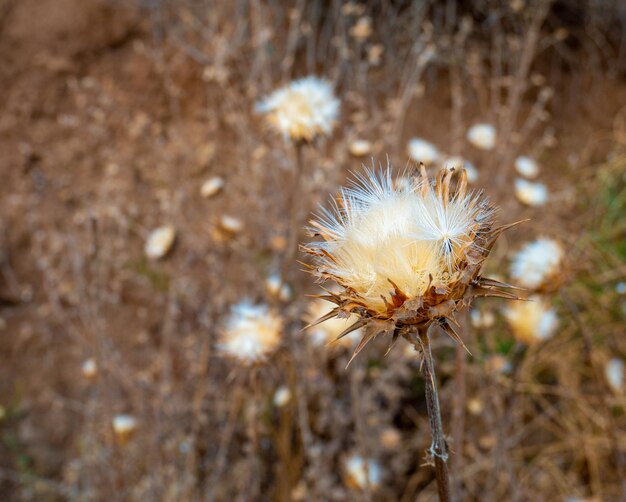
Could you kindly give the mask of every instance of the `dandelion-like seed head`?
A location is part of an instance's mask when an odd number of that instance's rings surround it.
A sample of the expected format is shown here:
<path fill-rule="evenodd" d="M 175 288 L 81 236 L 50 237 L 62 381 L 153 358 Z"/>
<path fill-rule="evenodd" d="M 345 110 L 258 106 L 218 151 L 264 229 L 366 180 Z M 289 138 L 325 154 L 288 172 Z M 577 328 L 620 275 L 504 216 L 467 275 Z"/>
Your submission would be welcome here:
<path fill-rule="evenodd" d="M 327 317 L 357 314 L 360 319 L 348 328 L 342 335 L 366 325 L 371 326 L 356 350 L 355 354 L 378 332 L 392 332 L 395 340 L 405 329 L 437 323 L 455 339 L 459 339 L 448 321 L 456 310 L 476 296 L 500 296 L 515 299 L 515 295 L 497 289 L 506 285 L 480 276 L 482 265 L 497 237 L 506 227 L 494 228 L 494 207 L 479 193 L 467 192 L 467 176 L 463 170 L 453 185 L 454 170 L 441 170 L 435 180 L 429 180 L 423 166 L 420 175 L 411 177 L 408 183 L 394 183 L 391 167 L 378 172 L 370 171 L 356 177 L 349 187 L 343 188 L 330 209 L 323 209 L 318 218 L 311 222 L 311 233 L 319 239 L 303 247 L 315 259 L 311 272 L 322 280 L 331 279 L 341 287 L 341 293 L 330 292 L 323 298 L 337 305 Z"/>
<path fill-rule="evenodd" d="M 266 115 L 268 123 L 274 128 L 285 136 L 295 141 L 311 141 L 318 136 L 329 135 L 337 121 L 339 113 L 340 102 L 334 95 L 332 85 L 327 81 L 313 76 L 309 76 L 295 81 L 275 91 L 257 105 L 257 111 Z"/>
<path fill-rule="evenodd" d="M 270 354 L 276 351 L 280 344 L 283 325 L 283 320 L 263 304 L 253 305 L 249 302 L 243 301 L 231 307 L 231 312 L 226 324 L 221 333 L 217 348 L 221 353 L 246 365 L 264 362 Z"/>
<path fill-rule="evenodd" d="M 534 344 L 547 339 L 551 337 L 558 325 L 558 317 L 554 309 L 552 309 L 547 301 L 538 296 L 531 296 L 527 302 L 516 302 L 512 304 L 504 310 L 504 315 L 512 330 L 514 335 L 517 340 L 528 345 Z"/>
<path fill-rule="evenodd" d="M 525 245 L 514 257 L 511 263 L 511 276 L 517 284 L 525 288 L 536 290 L 551 289 L 559 283 L 558 278 L 560 274 L 562 262 L 564 257 L 564 251 L 561 245 L 556 241 L 549 238 L 543 237 Z"/>

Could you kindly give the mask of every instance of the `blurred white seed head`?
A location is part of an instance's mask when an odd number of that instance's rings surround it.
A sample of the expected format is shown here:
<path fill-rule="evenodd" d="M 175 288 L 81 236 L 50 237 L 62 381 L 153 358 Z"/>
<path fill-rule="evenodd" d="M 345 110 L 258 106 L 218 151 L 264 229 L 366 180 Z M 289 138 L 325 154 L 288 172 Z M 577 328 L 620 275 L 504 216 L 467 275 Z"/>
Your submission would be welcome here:
<path fill-rule="evenodd" d="M 529 206 L 542 206 L 548 201 L 549 195 L 547 188 L 544 184 L 536 182 L 531 182 L 521 178 L 515 179 L 515 194 L 519 201 Z"/>
<path fill-rule="evenodd" d="M 417 162 L 421 162 L 427 166 L 434 164 L 440 159 L 440 154 L 437 148 L 431 143 L 425 140 L 418 138 L 413 138 L 409 140 L 407 148 L 408 155 Z"/>
<path fill-rule="evenodd" d="M 227 215 L 223 215 L 220 219 L 220 227 L 224 230 L 232 234 L 240 233 L 243 229 L 243 222 L 239 219 L 235 217 Z"/>
<path fill-rule="evenodd" d="M 220 177 L 212 177 L 204 182 L 201 187 L 201 193 L 202 197 L 208 198 L 213 196 L 223 189 L 224 185 L 224 180 Z"/>
<path fill-rule="evenodd" d="M 525 245 L 513 258 L 511 263 L 510 274 L 516 283 L 524 288 L 533 289 L 538 289 L 548 286 L 550 281 L 556 278 L 559 273 L 564 255 L 564 251 L 561 245 L 553 239 L 542 237 Z"/>
<path fill-rule="evenodd" d="M 176 235 L 174 227 L 170 225 L 166 225 L 153 230 L 150 234 L 145 244 L 144 250 L 146 255 L 149 259 L 157 259 L 165 257 L 171 249 L 174 243 Z"/>
<path fill-rule="evenodd" d="M 529 157 L 525 156 L 519 156 L 515 161 L 515 168 L 518 173 L 522 176 L 529 178 L 536 178 L 539 173 L 539 166 L 537 162 L 533 159 Z"/>
<path fill-rule="evenodd" d="M 494 313 L 490 310 L 486 310 L 472 309 L 470 312 L 470 319 L 472 326 L 478 329 L 487 329 L 493 327 L 496 319 Z"/>
<path fill-rule="evenodd" d="M 84 377 L 88 380 L 92 380 L 96 378 L 98 371 L 98 367 L 96 362 L 94 358 L 89 358 L 83 362 L 81 369 Z"/>
<path fill-rule="evenodd" d="M 485 123 L 482 123 L 471 126 L 467 133 L 467 138 L 469 142 L 477 148 L 484 150 L 491 150 L 495 147 L 497 136 L 495 127 L 493 125 Z"/>
<path fill-rule="evenodd" d="M 356 157 L 361 157 L 367 155 L 371 153 L 371 144 L 368 140 L 360 139 L 356 139 L 351 141 L 349 145 L 349 150 L 350 154 Z"/>
<path fill-rule="evenodd" d="M 121 414 L 115 416 L 112 421 L 112 425 L 116 440 L 121 444 L 126 444 L 134 434 L 137 428 L 137 424 L 136 420 L 132 415 Z"/>
<path fill-rule="evenodd" d="M 547 301 L 539 296 L 531 296 L 528 301 L 512 302 L 504 311 L 504 315 L 512 330 L 517 340 L 528 345 L 534 344 L 547 339 L 551 337 L 558 325 L 558 317 L 554 309 L 552 309 Z"/>
<path fill-rule="evenodd" d="M 232 358 L 246 365 L 264 362 L 270 354 L 276 351 L 280 344 L 283 325 L 283 319 L 271 311 L 265 304 L 253 305 L 246 300 L 231 307 L 231 313 L 225 325 L 220 334 L 217 350 L 224 355 Z"/>
<path fill-rule="evenodd" d="M 280 386 L 275 392 L 273 398 L 273 402 L 274 406 L 278 407 L 282 407 L 289 403 L 292 397 L 292 394 L 290 390 L 287 386 Z"/>
<path fill-rule="evenodd" d="M 626 370 L 624 361 L 618 358 L 612 358 L 606 363 L 605 370 L 605 374 L 607 381 L 614 392 L 618 394 L 624 392 L 625 378 L 625 374 Z"/>
<path fill-rule="evenodd" d="M 380 485 L 382 476 L 382 470 L 378 462 L 372 459 L 365 459 L 358 455 L 352 455 L 345 460 L 344 467 L 345 482 L 348 487 L 361 490 L 369 487 L 374 489 Z"/>
<path fill-rule="evenodd" d="M 334 95 L 332 87 L 328 81 L 313 76 L 309 76 L 295 81 L 275 91 L 256 105 L 256 111 L 266 115 L 268 123 L 287 138 L 297 141 L 310 141 L 319 136 L 329 135 L 337 121 L 339 113 L 340 102 Z"/>
<path fill-rule="evenodd" d="M 267 277 L 265 284 L 267 292 L 272 296 L 278 298 L 283 301 L 289 301 L 292 297 L 292 291 L 288 284 L 284 283 L 281 278 L 279 274 L 273 274 Z"/>

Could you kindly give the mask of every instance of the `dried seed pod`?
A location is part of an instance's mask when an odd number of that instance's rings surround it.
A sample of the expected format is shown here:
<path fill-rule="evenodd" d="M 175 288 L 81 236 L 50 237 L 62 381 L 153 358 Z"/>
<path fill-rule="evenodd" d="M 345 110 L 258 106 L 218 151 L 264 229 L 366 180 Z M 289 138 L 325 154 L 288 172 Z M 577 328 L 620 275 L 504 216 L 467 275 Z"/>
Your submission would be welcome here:
<path fill-rule="evenodd" d="M 337 121 L 339 113 L 340 101 L 334 96 L 331 84 L 325 80 L 313 76 L 309 76 L 292 82 L 274 92 L 264 100 L 257 104 L 256 110 L 260 113 L 265 114 L 269 125 L 288 138 L 296 142 L 311 141 L 318 136 L 329 135 Z"/>
<path fill-rule="evenodd" d="M 366 325 L 368 329 L 355 351 L 355 356 L 370 339 L 380 333 L 393 333 L 392 343 L 409 328 L 439 324 L 453 339 L 461 341 L 453 328 L 455 311 L 481 296 L 493 296 L 516 299 L 515 295 L 502 290 L 509 285 L 480 276 L 481 268 L 500 233 L 510 226 L 494 227 L 494 207 L 479 193 L 468 193 L 466 175 L 462 170 L 456 185 L 452 185 L 453 170 L 441 170 L 434 181 L 427 178 L 425 168 L 407 184 L 395 184 L 390 168 L 378 173 L 371 171 L 357 177 L 350 187 L 342 189 L 332 210 L 323 209 L 321 215 L 311 223 L 310 233 L 318 239 L 302 248 L 316 261 L 309 271 L 321 280 L 331 279 L 341 287 L 341 293 L 331 293 L 323 298 L 336 305 L 329 317 L 344 317 L 355 313 L 359 319 L 340 336 Z"/>

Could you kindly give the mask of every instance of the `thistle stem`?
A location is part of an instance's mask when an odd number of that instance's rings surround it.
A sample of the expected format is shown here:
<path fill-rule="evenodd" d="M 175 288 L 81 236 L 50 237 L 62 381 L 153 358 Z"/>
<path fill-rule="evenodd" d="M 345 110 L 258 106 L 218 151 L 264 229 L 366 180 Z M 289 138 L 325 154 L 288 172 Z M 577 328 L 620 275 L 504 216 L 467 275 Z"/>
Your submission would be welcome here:
<path fill-rule="evenodd" d="M 421 373 L 424 379 L 427 408 L 432 438 L 432 442 L 429 451 L 434 461 L 438 492 L 440 502 L 451 502 L 450 480 L 447 463 L 448 455 L 443 429 L 434 364 L 427 327 L 419 327 L 417 331 L 418 339 L 412 341 L 417 350 L 422 353 Z"/>
<path fill-rule="evenodd" d="M 300 185 L 303 172 L 303 143 L 299 141 L 294 143 L 296 154 L 295 172 L 293 177 L 291 190 L 289 196 L 288 203 L 289 219 L 290 217 L 288 232 L 286 252 L 282 266 L 282 274 L 283 281 L 290 279 L 293 263 L 295 259 L 297 251 L 298 233 L 300 227 L 299 210 Z"/>

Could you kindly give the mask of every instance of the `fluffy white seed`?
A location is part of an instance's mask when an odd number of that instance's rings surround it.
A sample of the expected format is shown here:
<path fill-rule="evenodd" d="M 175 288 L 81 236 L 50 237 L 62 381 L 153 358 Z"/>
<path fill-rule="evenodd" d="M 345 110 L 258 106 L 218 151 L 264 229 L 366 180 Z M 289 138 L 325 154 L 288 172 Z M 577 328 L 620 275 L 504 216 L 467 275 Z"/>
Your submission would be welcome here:
<path fill-rule="evenodd" d="M 274 406 L 278 407 L 282 407 L 289 403 L 292 397 L 292 394 L 290 390 L 287 386 L 280 386 L 275 392 L 273 398 L 273 402 Z"/>
<path fill-rule="evenodd" d="M 233 306 L 230 315 L 224 328 L 221 333 L 217 349 L 223 354 L 233 358 L 245 364 L 251 364 L 264 361 L 267 357 L 277 349 L 280 344 L 283 322 L 279 316 L 270 311 L 266 305 L 253 305 L 246 300 Z"/>
<path fill-rule="evenodd" d="M 153 230 L 150 234 L 145 244 L 144 250 L 147 257 L 151 259 L 157 259 L 165 257 L 171 249 L 174 243 L 176 235 L 174 227 L 170 225 L 166 225 Z"/>
<path fill-rule="evenodd" d="M 558 273 L 564 254 L 564 250 L 558 242 L 549 238 L 542 237 L 525 245 L 520 251 L 515 254 L 512 260 L 510 270 L 510 274 L 516 283 L 525 288 L 532 289 L 538 289 Z"/>
<path fill-rule="evenodd" d="M 512 303 L 509 307 L 504 310 L 504 315 L 512 330 L 516 338 L 521 342 L 530 345 L 547 339 L 551 337 L 558 325 L 558 317 L 556 313 L 545 300 L 538 296 L 533 296 L 527 301 L 519 301 Z"/>
<path fill-rule="evenodd" d="M 529 157 L 525 156 L 519 156 L 515 161 L 515 168 L 518 173 L 522 176 L 529 178 L 536 178 L 539 173 L 539 166 L 537 162 L 533 159 Z"/>
<path fill-rule="evenodd" d="M 491 150 L 495 147 L 497 135 L 495 127 L 493 125 L 485 123 L 481 123 L 472 126 L 467 133 L 467 138 L 470 143 L 476 147 L 483 150 Z"/>
<path fill-rule="evenodd" d="M 607 363 L 605 367 L 605 374 L 607 381 L 614 392 L 619 393 L 623 392 L 624 388 L 625 372 L 626 372 L 625 365 L 624 361 L 620 359 L 616 358 L 611 358 Z"/>
<path fill-rule="evenodd" d="M 256 106 L 257 111 L 266 115 L 269 124 L 286 137 L 296 141 L 309 141 L 318 136 L 329 135 L 337 121 L 339 113 L 340 101 L 334 96 L 331 84 L 325 80 L 310 76 L 292 82 L 274 92 Z"/>
<path fill-rule="evenodd" d="M 418 138 L 413 138 L 408 142 L 407 151 L 409 156 L 417 162 L 421 162 L 427 166 L 436 163 L 440 158 L 440 154 L 437 148 L 431 143 L 425 140 Z"/>
<path fill-rule="evenodd" d="M 544 184 L 531 182 L 521 178 L 515 179 L 515 195 L 522 203 L 531 206 L 543 206 L 548 200 L 549 196 L 547 188 Z"/>
<path fill-rule="evenodd" d="M 378 462 L 372 459 L 365 459 L 358 455 L 352 455 L 346 459 L 344 466 L 346 479 L 346 483 L 349 487 L 359 489 L 364 489 L 368 487 L 375 488 L 380 485 L 382 476 L 382 470 Z"/>
<path fill-rule="evenodd" d="M 350 154 L 356 157 L 361 157 L 367 155 L 371 153 L 371 144 L 369 141 L 362 139 L 354 139 L 349 145 L 349 150 Z"/>
<path fill-rule="evenodd" d="M 211 197 L 215 195 L 224 188 L 224 182 L 223 178 L 219 177 L 214 177 L 207 180 L 202 184 L 201 189 L 201 193 L 202 197 L 207 198 Z"/>

